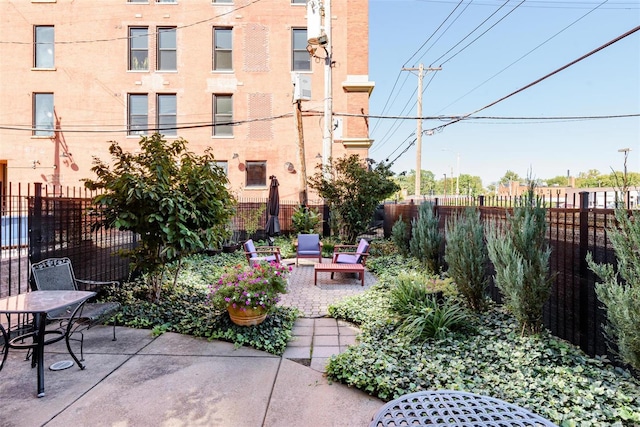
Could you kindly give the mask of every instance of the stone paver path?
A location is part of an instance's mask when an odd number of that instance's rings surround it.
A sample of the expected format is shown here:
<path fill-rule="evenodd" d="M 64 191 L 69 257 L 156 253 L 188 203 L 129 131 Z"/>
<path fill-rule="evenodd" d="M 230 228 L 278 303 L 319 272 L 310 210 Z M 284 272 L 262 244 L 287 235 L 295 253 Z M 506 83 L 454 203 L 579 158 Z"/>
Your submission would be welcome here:
<path fill-rule="evenodd" d="M 295 259 L 283 261 L 292 265 L 293 269 L 289 282 L 289 292 L 283 295 L 280 304 L 284 306 L 297 307 L 302 313 L 302 317 L 297 320 L 293 329 L 293 338 L 289 343 L 283 357 L 293 360 L 306 365 L 319 372 L 324 372 L 326 363 L 329 357 L 345 350 L 347 346 L 355 344 L 357 335 L 359 331 L 357 327 L 347 322 L 328 317 L 328 306 L 347 297 L 359 294 L 372 286 L 377 280 L 375 276 L 365 270 L 365 283 L 364 288 L 355 274 L 335 274 L 334 279 L 330 279 L 330 273 L 321 273 L 318 277 L 318 285 L 314 287 L 314 269 L 312 260 L 299 260 L 299 266 L 295 267 Z M 328 258 L 322 262 L 331 262 Z"/>

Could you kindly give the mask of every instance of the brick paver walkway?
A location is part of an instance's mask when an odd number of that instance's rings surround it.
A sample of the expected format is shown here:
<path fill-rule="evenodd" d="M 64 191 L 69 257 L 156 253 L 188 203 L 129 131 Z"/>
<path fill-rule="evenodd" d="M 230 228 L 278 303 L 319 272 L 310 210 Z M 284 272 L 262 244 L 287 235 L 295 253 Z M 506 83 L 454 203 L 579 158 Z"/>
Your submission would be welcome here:
<path fill-rule="evenodd" d="M 283 356 L 288 359 L 294 360 L 309 366 L 315 370 L 323 372 L 327 361 L 330 356 L 345 350 L 347 346 L 355 343 L 359 330 L 355 326 L 343 321 L 328 317 L 328 305 L 348 297 L 362 293 L 376 283 L 376 277 L 365 270 L 365 284 L 363 288 L 356 274 L 344 274 L 336 273 L 332 281 L 329 273 L 319 273 L 317 286 L 314 286 L 314 260 L 300 260 L 297 268 L 294 260 L 283 260 L 293 266 L 293 270 L 289 280 L 289 288 L 288 293 L 282 296 L 280 304 L 284 306 L 297 307 L 302 313 L 301 317 L 296 321 L 293 331 L 293 339 L 289 344 Z M 323 262 L 331 262 L 328 258 Z"/>

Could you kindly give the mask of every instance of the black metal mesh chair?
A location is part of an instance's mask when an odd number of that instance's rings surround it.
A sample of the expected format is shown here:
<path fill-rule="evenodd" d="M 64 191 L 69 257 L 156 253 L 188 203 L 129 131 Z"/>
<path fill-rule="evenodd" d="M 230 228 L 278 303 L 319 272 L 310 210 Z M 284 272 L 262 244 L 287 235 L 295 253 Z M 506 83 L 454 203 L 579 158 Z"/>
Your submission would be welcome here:
<path fill-rule="evenodd" d="M 31 272 L 37 290 L 99 290 L 109 286 L 114 287 L 119 285 L 118 281 L 104 282 L 81 280 L 75 278 L 70 259 L 66 258 L 50 258 L 31 265 Z M 87 302 L 81 309 L 80 314 L 73 318 L 74 325 L 71 330 L 70 336 L 76 333 L 80 333 L 80 339 L 69 338 L 80 342 L 80 360 L 84 360 L 83 355 L 83 347 L 84 331 L 98 324 L 103 324 L 116 313 L 120 306 L 119 302 Z M 47 320 L 60 322 L 61 325 L 68 324 L 74 311 L 75 307 L 69 307 L 64 310 L 49 315 Z M 116 341 L 116 322 L 114 317 L 113 322 L 113 340 Z"/>

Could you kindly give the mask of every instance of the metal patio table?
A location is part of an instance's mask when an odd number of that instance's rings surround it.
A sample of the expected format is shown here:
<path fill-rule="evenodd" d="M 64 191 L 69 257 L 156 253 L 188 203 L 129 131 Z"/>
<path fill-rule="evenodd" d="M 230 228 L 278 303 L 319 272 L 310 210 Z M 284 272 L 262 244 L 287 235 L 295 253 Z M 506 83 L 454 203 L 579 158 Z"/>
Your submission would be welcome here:
<path fill-rule="evenodd" d="M 5 336 L 6 341 L 5 345 L 10 348 L 33 349 L 32 362 L 32 367 L 37 367 L 37 396 L 42 398 L 45 394 L 44 389 L 44 346 L 65 339 L 69 353 L 82 370 L 85 366 L 80 362 L 71 349 L 69 342 L 69 337 L 73 324 L 73 319 L 80 313 L 85 302 L 97 293 L 86 291 L 34 291 L 0 299 L 0 314 L 12 315 L 11 314 L 33 315 L 33 331 L 10 339 Z M 46 331 L 47 313 L 54 313 L 67 309 L 72 313 L 65 327 L 54 330 Z M 52 338 L 47 339 L 47 335 L 53 335 Z"/>
<path fill-rule="evenodd" d="M 411 426 L 427 426 L 442 427 L 446 426 L 501 427 L 511 426 L 532 427 L 540 426 L 547 427 L 557 427 L 555 424 L 523 408 L 498 399 L 487 396 L 458 391 L 444 390 L 423 391 L 407 394 L 389 402 L 379 409 L 373 418 L 370 427 Z"/>

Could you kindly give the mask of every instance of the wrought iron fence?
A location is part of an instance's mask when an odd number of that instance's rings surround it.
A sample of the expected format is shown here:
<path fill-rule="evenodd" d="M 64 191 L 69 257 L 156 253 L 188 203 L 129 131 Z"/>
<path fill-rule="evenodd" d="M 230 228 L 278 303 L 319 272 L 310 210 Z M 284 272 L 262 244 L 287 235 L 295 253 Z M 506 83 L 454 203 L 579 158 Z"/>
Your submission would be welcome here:
<path fill-rule="evenodd" d="M 593 206 L 609 206 L 607 198 L 592 192 L 583 192 L 575 197 L 553 198 L 541 198 L 547 208 L 547 239 L 552 250 L 550 268 L 553 282 L 552 293 L 544 309 L 544 323 L 553 334 L 578 346 L 591 355 L 611 355 L 602 331 L 605 315 L 595 293 L 595 284 L 599 279 L 589 270 L 585 255 L 590 252 L 596 262 L 615 264 L 615 255 L 608 237 L 608 228 L 614 224 L 614 210 L 610 208 L 598 208 Z M 443 233 L 447 218 L 460 213 L 465 207 L 474 206 L 478 208 L 484 223 L 492 221 L 504 222 L 509 211 L 523 200 L 516 198 L 482 197 L 474 198 L 455 198 L 424 200 L 432 202 L 440 220 L 440 226 Z M 389 237 L 394 223 L 401 216 L 408 221 L 417 217 L 418 204 L 385 204 L 384 236 Z M 493 282 L 493 271 L 489 268 L 490 283 L 489 292 L 494 301 L 501 302 L 500 294 Z"/>
<path fill-rule="evenodd" d="M 117 255 L 120 250 L 133 248 L 138 242 L 134 233 L 95 227 L 102 214 L 91 204 L 95 193 L 83 188 L 55 186 L 47 186 L 36 183 L 27 186 L 6 184 L 0 195 L 2 209 L 0 233 L 0 297 L 26 292 L 30 289 L 29 267 L 31 263 L 52 257 L 67 257 L 71 259 L 76 276 L 83 279 L 101 281 L 126 280 L 129 273 L 129 261 Z"/>

